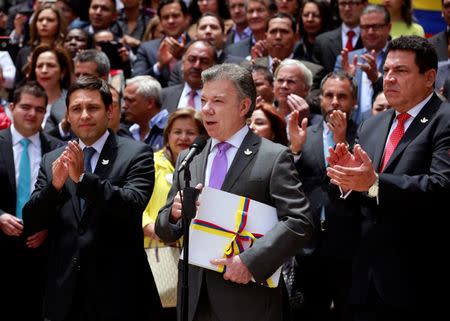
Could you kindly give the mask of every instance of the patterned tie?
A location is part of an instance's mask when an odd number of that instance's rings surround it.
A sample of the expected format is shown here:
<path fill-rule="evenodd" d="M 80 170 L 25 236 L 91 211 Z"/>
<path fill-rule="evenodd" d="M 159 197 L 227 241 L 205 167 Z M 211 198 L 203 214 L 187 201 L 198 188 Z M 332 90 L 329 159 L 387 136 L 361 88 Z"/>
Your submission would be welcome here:
<path fill-rule="evenodd" d="M 324 150 L 324 158 L 325 166 L 328 166 L 328 163 L 326 158 L 329 156 L 329 147 L 334 147 L 335 145 L 335 143 L 333 137 L 333 132 L 330 130 L 328 130 L 328 132 L 326 136 L 326 143 L 325 141 L 323 146 Z"/>
<path fill-rule="evenodd" d="M 380 168 L 380 172 L 382 172 L 394 151 L 399 142 L 403 136 L 404 134 L 404 124 L 411 116 L 407 113 L 402 113 L 397 116 L 397 125 L 389 137 L 388 142 L 386 146 L 384 155 L 382 163 Z"/>
<path fill-rule="evenodd" d="M 17 189 L 16 215 L 17 218 L 22 219 L 22 211 L 23 207 L 28 200 L 30 195 L 31 175 L 30 160 L 28 151 L 28 147 L 31 140 L 24 138 L 19 142 L 23 147 L 19 165 L 19 173 Z"/>
<path fill-rule="evenodd" d="M 226 152 L 232 145 L 226 142 L 221 143 L 217 144 L 218 151 L 213 160 L 209 182 L 209 186 L 217 189 L 221 189 L 226 173 L 227 173 L 228 163 Z"/>
<path fill-rule="evenodd" d="M 190 107 L 194 109 L 196 109 L 195 100 L 195 96 L 196 98 L 197 92 L 195 90 L 191 90 L 189 93 L 188 103 L 188 107 Z"/>
<path fill-rule="evenodd" d="M 85 172 L 89 172 L 90 173 L 92 172 L 91 159 L 94 154 L 95 154 L 96 150 L 92 147 L 86 147 L 83 149 L 84 159 L 84 166 Z M 80 198 L 80 205 L 81 215 L 83 215 L 85 211 L 86 208 L 84 207 L 86 206 L 85 201 L 83 198 Z"/>
<path fill-rule="evenodd" d="M 353 30 L 349 30 L 347 33 L 347 42 L 345 48 L 349 50 L 347 51 L 354 51 L 353 44 L 352 40 L 355 35 L 355 32 Z"/>

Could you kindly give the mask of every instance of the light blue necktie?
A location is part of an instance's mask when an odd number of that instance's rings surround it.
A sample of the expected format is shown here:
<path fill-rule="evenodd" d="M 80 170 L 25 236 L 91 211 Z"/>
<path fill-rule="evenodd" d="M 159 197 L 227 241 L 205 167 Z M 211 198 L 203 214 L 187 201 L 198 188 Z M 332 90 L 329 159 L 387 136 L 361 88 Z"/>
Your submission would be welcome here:
<path fill-rule="evenodd" d="M 91 159 L 93 155 L 94 155 L 96 151 L 95 148 L 91 147 L 86 147 L 83 149 L 84 159 L 84 166 L 85 172 L 89 172 L 90 173 L 92 172 Z M 84 199 L 80 197 L 80 209 L 81 215 L 83 215 L 86 209 L 85 199 L 84 201 Z"/>
<path fill-rule="evenodd" d="M 324 157 L 325 167 L 329 166 L 328 165 L 326 158 L 329 156 L 329 147 L 334 147 L 335 143 L 333 137 L 333 132 L 329 130 L 328 131 L 327 135 L 325 139 L 326 140 L 323 145 L 324 151 Z"/>
<path fill-rule="evenodd" d="M 328 163 L 326 159 L 329 155 L 329 147 L 334 147 L 335 143 L 333 137 L 333 132 L 330 130 L 328 130 L 323 146 L 324 152 L 324 159 L 325 167 L 327 167 Z M 322 206 L 321 211 L 320 218 L 321 230 L 324 231 L 326 230 L 326 219 L 325 206 Z"/>
<path fill-rule="evenodd" d="M 23 147 L 19 165 L 19 173 L 17 189 L 16 215 L 17 218 L 22 219 L 22 209 L 25 204 L 29 199 L 30 195 L 31 175 L 30 160 L 28 151 L 28 147 L 31 140 L 24 138 L 19 142 Z"/>

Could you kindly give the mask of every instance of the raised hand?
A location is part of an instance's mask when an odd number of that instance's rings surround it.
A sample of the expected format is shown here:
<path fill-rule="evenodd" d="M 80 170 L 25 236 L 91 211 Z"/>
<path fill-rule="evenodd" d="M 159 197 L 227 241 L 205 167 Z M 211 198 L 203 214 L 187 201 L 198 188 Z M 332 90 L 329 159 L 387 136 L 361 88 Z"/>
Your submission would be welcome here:
<path fill-rule="evenodd" d="M 307 137 L 307 126 L 308 120 L 307 118 L 303 118 L 299 127 L 299 111 L 294 111 L 289 115 L 288 126 L 288 131 L 290 142 L 290 150 L 295 154 L 299 154 L 302 150 L 304 144 L 305 144 Z"/>
<path fill-rule="evenodd" d="M 346 142 L 347 122 L 347 120 L 346 113 L 341 111 L 342 110 L 333 110 L 329 115 L 327 125 L 329 128 L 333 133 L 333 138 L 334 142 L 338 143 L 342 143 Z"/>
<path fill-rule="evenodd" d="M 56 190 L 60 191 L 69 176 L 69 166 L 65 159 L 64 152 L 63 153 L 63 154 L 54 161 L 52 165 L 52 184 Z"/>

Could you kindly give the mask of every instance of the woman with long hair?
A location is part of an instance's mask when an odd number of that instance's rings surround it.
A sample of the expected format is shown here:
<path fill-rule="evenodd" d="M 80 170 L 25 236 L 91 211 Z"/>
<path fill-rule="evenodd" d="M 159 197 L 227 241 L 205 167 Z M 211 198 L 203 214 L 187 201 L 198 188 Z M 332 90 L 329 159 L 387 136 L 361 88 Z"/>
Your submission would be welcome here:
<path fill-rule="evenodd" d="M 419 23 L 414 22 L 414 18 L 412 12 L 412 0 L 383 0 L 383 4 L 390 13 L 392 26 L 391 28 L 390 35 L 393 39 L 402 36 L 411 35 L 415 35 L 423 37 L 425 35 L 423 27 Z"/>
<path fill-rule="evenodd" d="M 261 137 L 263 137 L 277 143 L 287 146 L 288 142 L 286 124 L 285 120 L 278 114 L 276 110 L 271 104 L 264 102 L 257 104 L 248 123 L 251 130 L 256 134 Z"/>
<path fill-rule="evenodd" d="M 30 67 L 30 73 L 28 77 L 29 80 L 36 80 L 45 90 L 48 97 L 48 102 L 46 114 L 42 126 L 48 132 L 58 128 L 58 124 L 64 119 L 66 112 L 65 98 L 67 93 L 67 90 L 71 83 L 73 68 L 72 60 L 69 54 L 63 47 L 59 46 L 52 47 L 46 44 L 42 44 L 33 51 Z"/>
<path fill-rule="evenodd" d="M 30 29 L 30 39 L 28 44 L 20 49 L 15 60 L 16 72 L 15 87 L 19 86 L 23 81 L 27 72 L 29 57 L 32 51 L 38 46 L 42 44 L 45 44 L 50 46 L 63 44 L 66 30 L 66 25 L 64 20 L 61 15 L 60 11 L 53 6 L 49 5 L 46 5 L 41 7 L 36 11 L 29 27 Z"/>

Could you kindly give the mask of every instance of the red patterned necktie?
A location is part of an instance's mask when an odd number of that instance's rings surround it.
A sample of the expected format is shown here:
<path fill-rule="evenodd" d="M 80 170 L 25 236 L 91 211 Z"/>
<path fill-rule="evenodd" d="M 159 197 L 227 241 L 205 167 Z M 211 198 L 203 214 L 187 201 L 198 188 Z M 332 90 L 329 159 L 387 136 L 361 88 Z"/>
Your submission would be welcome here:
<path fill-rule="evenodd" d="M 190 107 L 194 109 L 196 109 L 195 101 L 195 97 L 197 94 L 198 93 L 194 90 L 191 90 L 189 93 L 188 103 L 188 107 Z"/>
<path fill-rule="evenodd" d="M 397 125 L 389 137 L 388 142 L 386 146 L 384 156 L 381 167 L 380 168 L 380 172 L 382 172 L 398 144 L 404 134 L 404 124 L 411 116 L 407 113 L 402 113 L 397 116 Z"/>
<path fill-rule="evenodd" d="M 347 33 L 347 42 L 345 48 L 349 50 L 347 51 L 354 51 L 353 44 L 352 40 L 355 35 L 355 32 L 353 30 L 349 30 Z"/>

